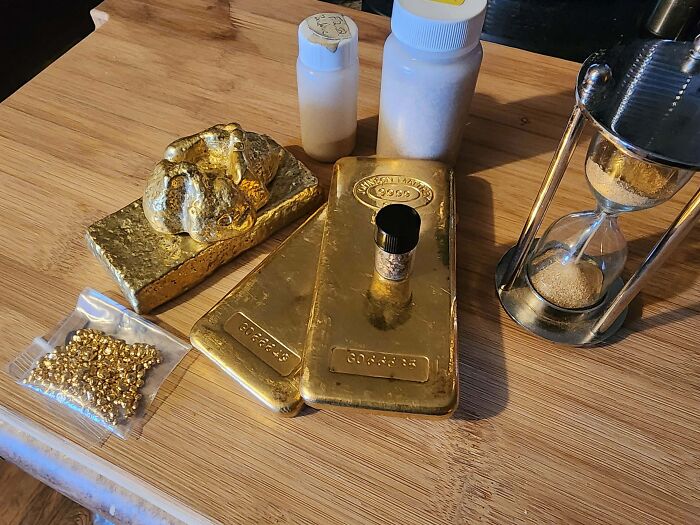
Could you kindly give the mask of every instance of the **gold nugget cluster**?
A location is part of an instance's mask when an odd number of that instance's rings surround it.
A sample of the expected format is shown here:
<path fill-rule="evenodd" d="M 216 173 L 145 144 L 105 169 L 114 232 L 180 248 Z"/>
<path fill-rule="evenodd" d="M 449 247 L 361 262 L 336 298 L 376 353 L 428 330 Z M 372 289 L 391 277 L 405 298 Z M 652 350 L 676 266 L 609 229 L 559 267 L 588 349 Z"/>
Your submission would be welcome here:
<path fill-rule="evenodd" d="M 236 123 L 216 125 L 197 134 L 176 140 L 167 147 L 163 159 L 157 164 L 148 180 L 143 200 L 143 209 L 150 224 L 157 231 L 170 234 L 187 233 L 198 242 L 212 242 L 243 235 L 255 225 L 258 210 L 267 203 L 270 197 L 268 186 L 277 173 L 283 154 L 282 148 L 269 137 L 244 130 Z"/>
<path fill-rule="evenodd" d="M 43 390 L 55 397 L 65 397 L 67 401 L 81 407 L 103 419 L 110 424 L 115 425 L 134 415 L 142 396 L 141 392 L 147 372 L 162 361 L 155 346 L 140 343 L 130 344 L 93 329 L 80 329 L 73 335 L 65 346 L 60 346 L 40 359 L 24 382 L 32 386 Z"/>

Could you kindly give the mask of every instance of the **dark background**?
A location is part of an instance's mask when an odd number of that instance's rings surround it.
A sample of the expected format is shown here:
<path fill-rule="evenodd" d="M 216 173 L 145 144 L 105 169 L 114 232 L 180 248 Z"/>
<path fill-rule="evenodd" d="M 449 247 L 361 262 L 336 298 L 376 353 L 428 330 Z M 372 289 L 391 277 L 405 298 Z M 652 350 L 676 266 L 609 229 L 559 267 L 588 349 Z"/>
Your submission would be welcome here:
<path fill-rule="evenodd" d="M 577 61 L 582 61 L 594 51 L 611 46 L 619 40 L 633 38 L 643 32 L 643 26 L 656 4 L 656 0 L 489 0 L 483 33 L 483 39 L 550 55 Z M 388 15 L 391 11 L 392 0 L 363 0 L 363 10 Z"/>
<path fill-rule="evenodd" d="M 482 38 L 487 40 L 576 61 L 581 61 L 595 50 L 609 47 L 617 42 L 650 35 L 645 25 L 658 0 L 490 0 Z M 94 27 L 88 11 L 99 4 L 99 0 L 0 0 L 0 65 L 2 72 L 0 83 L 0 100 L 4 99 L 92 31 Z M 697 23 L 699 0 L 660 0 L 678 4 L 678 10 L 685 10 L 682 16 L 690 18 L 685 36 L 694 35 L 697 30 Z M 331 0 L 368 11 L 388 15 L 391 10 L 392 0 Z"/>
<path fill-rule="evenodd" d="M 95 29 L 89 13 L 90 9 L 99 4 L 101 0 L 0 0 L 0 70 L 2 74 L 0 78 L 0 100 L 4 99 L 42 70 L 49 64 Z"/>

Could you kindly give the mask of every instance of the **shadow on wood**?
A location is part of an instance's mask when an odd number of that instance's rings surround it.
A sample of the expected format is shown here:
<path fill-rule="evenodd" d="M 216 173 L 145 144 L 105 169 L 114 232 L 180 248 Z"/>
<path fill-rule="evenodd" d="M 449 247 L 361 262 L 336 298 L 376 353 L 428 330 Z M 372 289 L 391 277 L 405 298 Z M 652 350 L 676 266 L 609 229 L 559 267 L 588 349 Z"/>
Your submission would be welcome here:
<path fill-rule="evenodd" d="M 461 419 L 482 419 L 494 416 L 505 408 L 508 400 L 507 378 L 500 321 L 500 304 L 495 292 L 493 275 L 496 264 L 502 254 L 502 247 L 495 244 L 493 196 L 491 185 L 480 177 L 456 172 L 457 224 L 457 289 L 460 390 L 460 405 L 454 417 Z"/>

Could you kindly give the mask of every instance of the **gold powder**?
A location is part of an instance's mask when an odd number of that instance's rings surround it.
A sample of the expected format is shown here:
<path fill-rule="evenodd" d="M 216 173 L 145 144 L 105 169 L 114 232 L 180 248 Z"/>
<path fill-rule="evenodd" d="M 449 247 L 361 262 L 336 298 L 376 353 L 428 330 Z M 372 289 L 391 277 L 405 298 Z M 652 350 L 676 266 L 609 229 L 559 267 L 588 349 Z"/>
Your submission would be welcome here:
<path fill-rule="evenodd" d="M 586 168 L 586 173 L 591 184 L 596 191 L 608 200 L 623 206 L 636 207 L 650 207 L 654 202 L 654 200 L 637 193 L 623 180 L 610 175 L 591 159 L 589 159 Z"/>
<path fill-rule="evenodd" d="M 586 174 L 592 186 L 597 192 L 608 200 L 623 206 L 636 207 L 649 207 L 672 196 L 676 189 L 679 171 L 671 168 L 666 168 L 647 163 L 628 156 L 619 151 L 609 141 L 601 144 L 596 152 L 587 160 L 586 169 Z"/>
<path fill-rule="evenodd" d="M 142 397 L 140 390 L 144 383 L 145 376 L 149 369 L 161 362 L 158 351 L 154 346 L 140 343 L 128 345 L 124 341 L 114 338 L 96 330 L 84 329 L 77 331 L 65 346 L 59 347 L 41 358 L 24 382 L 54 397 L 64 398 L 70 403 L 105 420 L 112 425 L 117 424 L 126 418 L 133 416 Z"/>
<path fill-rule="evenodd" d="M 544 299 L 562 308 L 582 308 L 591 306 L 598 301 L 603 286 L 603 275 L 600 269 L 592 263 L 584 262 L 563 264 L 558 261 L 554 261 L 538 270 L 531 277 L 531 284 Z"/>

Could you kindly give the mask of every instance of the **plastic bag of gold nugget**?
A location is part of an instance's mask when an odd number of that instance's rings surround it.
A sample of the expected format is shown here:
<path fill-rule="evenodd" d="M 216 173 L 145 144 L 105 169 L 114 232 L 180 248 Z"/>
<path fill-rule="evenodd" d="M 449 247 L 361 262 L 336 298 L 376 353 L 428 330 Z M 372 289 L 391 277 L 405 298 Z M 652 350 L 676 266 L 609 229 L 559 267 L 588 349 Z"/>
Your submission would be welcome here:
<path fill-rule="evenodd" d="M 29 347 L 10 364 L 8 371 L 18 382 L 50 399 L 53 413 L 81 431 L 90 441 L 101 442 L 111 433 L 125 439 L 130 433 L 144 424 L 149 406 L 166 378 L 173 371 L 190 347 L 159 327 L 95 291 L 87 288 L 79 296 L 75 309 L 54 331 L 45 337 L 37 337 Z"/>

